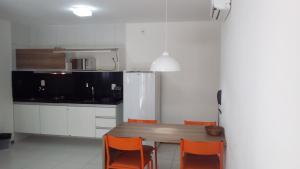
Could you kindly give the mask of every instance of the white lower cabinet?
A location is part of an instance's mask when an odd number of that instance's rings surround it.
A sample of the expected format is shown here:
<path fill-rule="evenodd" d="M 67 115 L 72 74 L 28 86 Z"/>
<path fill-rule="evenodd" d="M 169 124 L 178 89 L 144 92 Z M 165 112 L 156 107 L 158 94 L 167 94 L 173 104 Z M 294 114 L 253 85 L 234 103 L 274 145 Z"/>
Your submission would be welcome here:
<path fill-rule="evenodd" d="M 122 117 L 122 112 L 117 110 L 120 110 L 121 105 L 114 107 L 102 107 L 98 106 L 72 105 L 51 105 L 39 104 L 35 105 L 15 103 L 14 106 L 14 118 L 15 132 L 20 133 L 45 134 L 49 135 L 72 136 L 78 137 L 101 138 L 106 133 L 118 124 L 120 124 Z"/>
<path fill-rule="evenodd" d="M 95 115 L 92 107 L 68 107 L 68 128 L 69 134 L 70 136 L 87 137 L 95 137 Z"/>
<path fill-rule="evenodd" d="M 14 105 L 14 127 L 15 132 L 24 133 L 28 133 L 39 134 L 40 132 L 40 125 L 39 106 L 37 105 L 22 105 L 16 104 L 18 105 Z"/>
<path fill-rule="evenodd" d="M 41 131 L 42 134 L 56 135 L 68 135 L 68 128 L 67 121 L 68 123 L 67 116 L 67 108 L 64 106 L 49 106 L 41 105 L 40 108 L 41 129 Z"/>
<path fill-rule="evenodd" d="M 96 133 L 96 138 L 102 138 L 103 136 L 104 135 L 113 128 L 116 127 L 117 123 L 117 112 L 116 108 L 96 108 L 94 109 L 95 113 L 95 117 Z"/>
<path fill-rule="evenodd" d="M 104 135 L 110 131 L 112 129 L 108 128 L 99 128 L 97 129 L 96 130 L 96 138 L 102 138 L 103 136 Z"/>
<path fill-rule="evenodd" d="M 94 108 L 94 110 L 96 117 L 100 118 L 105 117 L 109 117 L 116 118 L 116 108 L 101 108 L 98 107 Z"/>
<path fill-rule="evenodd" d="M 97 127 L 112 128 L 116 127 L 116 121 L 115 119 L 105 118 L 96 118 L 96 125 Z"/>

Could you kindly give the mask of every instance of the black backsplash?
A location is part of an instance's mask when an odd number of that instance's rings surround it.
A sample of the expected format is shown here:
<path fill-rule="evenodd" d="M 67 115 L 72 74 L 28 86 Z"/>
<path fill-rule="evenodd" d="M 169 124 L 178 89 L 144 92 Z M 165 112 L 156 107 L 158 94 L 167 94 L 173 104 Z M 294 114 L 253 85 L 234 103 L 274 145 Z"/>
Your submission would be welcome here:
<path fill-rule="evenodd" d="M 48 102 L 52 102 L 85 103 L 95 104 L 100 103 L 108 104 L 117 102 L 123 100 L 123 72 L 74 72 L 66 74 L 54 73 L 37 73 L 29 71 L 13 71 L 12 74 L 13 95 L 14 101 L 25 101 Z M 111 84 L 117 84 L 117 90 L 111 90 Z M 46 85 L 43 88 L 41 85 L 41 80 L 44 80 Z M 94 97 L 92 96 L 92 87 L 94 87 Z"/>

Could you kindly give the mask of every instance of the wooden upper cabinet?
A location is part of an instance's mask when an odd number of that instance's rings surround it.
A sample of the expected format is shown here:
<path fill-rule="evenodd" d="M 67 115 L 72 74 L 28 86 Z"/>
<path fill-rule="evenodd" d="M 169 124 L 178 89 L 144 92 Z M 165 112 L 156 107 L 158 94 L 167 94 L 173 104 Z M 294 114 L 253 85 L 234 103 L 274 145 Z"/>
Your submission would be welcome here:
<path fill-rule="evenodd" d="M 66 67 L 65 54 L 63 53 L 54 53 L 54 49 L 16 49 L 16 68 L 19 69 L 65 69 Z"/>

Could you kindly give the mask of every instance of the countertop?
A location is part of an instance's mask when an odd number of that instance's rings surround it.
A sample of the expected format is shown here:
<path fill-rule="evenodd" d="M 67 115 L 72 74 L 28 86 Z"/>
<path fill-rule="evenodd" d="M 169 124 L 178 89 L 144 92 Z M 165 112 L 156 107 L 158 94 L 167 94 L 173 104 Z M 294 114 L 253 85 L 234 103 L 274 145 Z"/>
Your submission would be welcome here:
<path fill-rule="evenodd" d="M 85 99 L 87 100 L 81 99 L 37 99 L 31 98 L 29 99 L 14 99 L 14 103 L 19 104 L 30 104 L 49 105 L 76 105 L 81 106 L 79 105 L 86 106 L 97 106 L 101 105 L 101 107 L 106 106 L 113 107 L 122 103 L 124 101 L 120 99 L 110 99 L 110 98 L 95 100 L 97 99 Z"/>

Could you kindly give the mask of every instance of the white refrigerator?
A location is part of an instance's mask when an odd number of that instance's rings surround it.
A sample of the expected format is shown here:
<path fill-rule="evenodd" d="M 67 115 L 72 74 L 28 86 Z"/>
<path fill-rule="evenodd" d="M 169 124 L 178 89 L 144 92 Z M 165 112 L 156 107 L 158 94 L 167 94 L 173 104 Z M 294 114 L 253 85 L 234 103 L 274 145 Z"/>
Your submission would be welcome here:
<path fill-rule="evenodd" d="M 133 119 L 137 119 L 156 120 L 160 121 L 160 74 L 158 73 L 147 71 L 125 71 L 123 75 L 124 99 L 123 101 L 124 105 L 124 111 L 123 109 L 124 114 L 123 118 L 124 122 L 127 122 L 129 118 Z"/>

